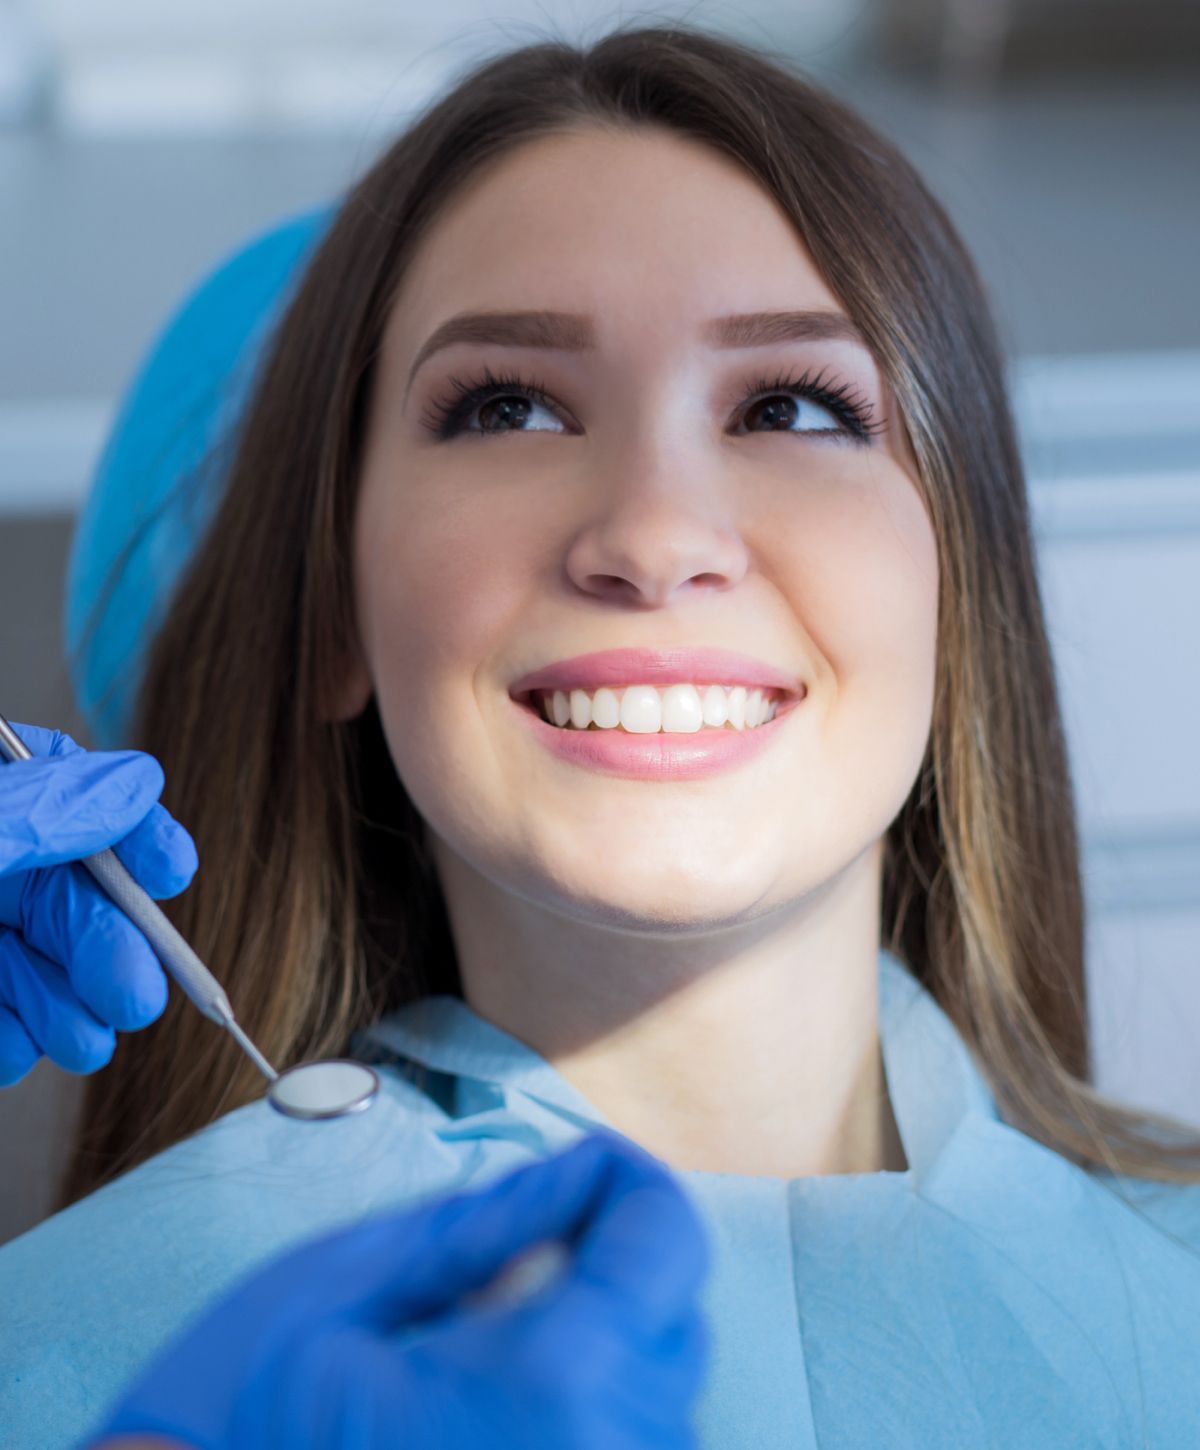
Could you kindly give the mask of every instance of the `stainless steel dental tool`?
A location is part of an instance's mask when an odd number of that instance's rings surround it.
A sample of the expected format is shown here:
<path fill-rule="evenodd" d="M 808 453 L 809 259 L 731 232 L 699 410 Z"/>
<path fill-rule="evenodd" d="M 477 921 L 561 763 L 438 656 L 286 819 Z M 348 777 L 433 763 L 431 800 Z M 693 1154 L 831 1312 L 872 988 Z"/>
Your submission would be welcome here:
<path fill-rule="evenodd" d="M 267 1097 L 273 1107 L 287 1116 L 308 1119 L 328 1119 L 367 1109 L 379 1089 L 379 1077 L 369 1066 L 348 1060 L 302 1063 L 278 1074 L 235 1020 L 233 1009 L 222 987 L 155 902 L 128 871 L 110 847 L 79 860 L 119 908 L 141 929 L 166 969 L 204 1015 L 228 1030 L 270 1084 Z M 0 714 L 0 752 L 10 763 L 35 758 L 8 721 Z"/>

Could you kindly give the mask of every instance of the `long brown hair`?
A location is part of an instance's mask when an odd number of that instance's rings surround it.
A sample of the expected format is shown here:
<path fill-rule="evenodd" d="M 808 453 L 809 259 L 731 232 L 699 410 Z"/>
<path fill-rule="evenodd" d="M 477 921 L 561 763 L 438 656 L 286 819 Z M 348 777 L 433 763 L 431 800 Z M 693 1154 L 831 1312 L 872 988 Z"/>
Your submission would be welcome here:
<path fill-rule="evenodd" d="M 1007 1121 L 1079 1165 L 1176 1182 L 1200 1182 L 1200 1142 L 1179 1122 L 1112 1103 L 1092 1089 L 1084 960 L 1084 915 L 1072 788 L 1031 537 L 1025 486 L 993 323 L 977 272 L 942 208 L 896 149 L 843 105 L 791 69 L 739 44 L 688 27 L 618 28 L 584 49 L 550 39 L 480 63 L 390 146 L 351 190 L 308 264 L 259 370 L 214 520 L 176 591 L 148 654 L 131 741 L 163 762 L 166 805 L 196 837 L 201 864 L 192 886 L 166 910 L 228 989 L 246 1029 L 277 1065 L 345 1051 L 354 1030 L 427 992 L 461 993 L 452 938 L 418 814 L 398 779 L 373 704 L 350 723 L 323 724 L 354 637 L 351 534 L 367 401 L 388 310 L 413 249 L 446 202 L 480 167 L 534 138 L 584 127 L 665 127 L 736 159 L 788 213 L 817 267 L 865 336 L 894 391 L 911 439 L 940 555 L 939 651 L 932 730 L 917 782 L 886 836 L 881 939 L 935 996 L 978 1058 Z M 158 1025 L 122 1040 L 113 1064 L 91 1079 L 62 1201 L 69 1202 L 261 1092 L 261 1081 L 233 1042 L 175 994 Z"/>

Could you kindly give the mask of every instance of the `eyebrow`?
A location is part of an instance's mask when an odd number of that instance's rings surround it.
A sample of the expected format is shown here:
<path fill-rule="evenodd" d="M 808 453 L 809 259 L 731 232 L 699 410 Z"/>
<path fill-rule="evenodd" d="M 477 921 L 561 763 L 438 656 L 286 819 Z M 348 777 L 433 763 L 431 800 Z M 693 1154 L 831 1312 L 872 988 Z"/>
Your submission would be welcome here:
<path fill-rule="evenodd" d="M 435 352 L 459 342 L 486 343 L 577 352 L 595 349 L 595 333 L 591 318 L 583 314 L 540 310 L 459 313 L 439 325 L 419 349 L 409 374 L 405 397 L 419 368 Z M 822 310 L 801 310 L 733 314 L 710 319 L 701 330 L 701 341 L 720 349 L 746 348 L 795 341 L 845 340 L 866 346 L 866 340 L 851 319 L 841 312 Z"/>

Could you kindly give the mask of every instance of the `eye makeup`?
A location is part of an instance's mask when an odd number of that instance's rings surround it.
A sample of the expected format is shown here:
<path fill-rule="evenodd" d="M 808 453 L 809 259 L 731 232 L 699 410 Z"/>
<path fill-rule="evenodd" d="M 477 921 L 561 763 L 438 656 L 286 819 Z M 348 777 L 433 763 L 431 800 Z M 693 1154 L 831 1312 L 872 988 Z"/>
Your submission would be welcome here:
<path fill-rule="evenodd" d="M 787 372 L 759 376 L 746 383 L 740 409 L 777 397 L 787 396 L 813 402 L 838 422 L 834 428 L 800 430 L 796 435 L 866 444 L 884 429 L 867 397 L 853 385 L 827 378 L 824 368 L 814 374 L 810 369 L 796 375 Z M 422 416 L 422 424 L 441 441 L 447 441 L 466 430 L 486 437 L 486 430 L 467 430 L 462 425 L 478 407 L 498 396 L 520 397 L 554 411 L 557 406 L 544 383 L 511 373 L 496 376 L 486 367 L 481 376 L 465 381 L 453 375 L 449 380 L 452 393 L 435 398 Z M 793 431 L 785 428 L 766 431 Z"/>

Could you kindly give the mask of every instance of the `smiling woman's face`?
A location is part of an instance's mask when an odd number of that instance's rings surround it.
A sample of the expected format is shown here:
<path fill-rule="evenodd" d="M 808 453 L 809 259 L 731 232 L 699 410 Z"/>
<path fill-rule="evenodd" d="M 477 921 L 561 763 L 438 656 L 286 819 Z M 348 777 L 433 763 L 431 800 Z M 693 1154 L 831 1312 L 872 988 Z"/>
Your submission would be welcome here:
<path fill-rule="evenodd" d="M 527 902 L 579 920 L 639 927 L 729 925 L 804 898 L 879 844 L 914 782 L 931 726 L 939 571 L 933 535 L 896 407 L 868 350 L 851 338 L 825 337 L 717 347 L 708 340 L 712 318 L 764 312 L 842 312 L 782 210 L 729 160 L 671 133 L 587 131 L 535 141 L 496 163 L 442 213 L 409 268 L 386 330 L 372 397 L 355 530 L 356 603 L 363 654 L 347 687 L 344 714 L 355 713 L 373 688 L 395 768 L 441 851 Z M 635 778 L 562 759 L 509 693 L 519 678 L 565 657 L 628 648 L 720 647 L 755 657 L 797 683 L 804 699 L 771 727 L 771 743 L 741 764 L 688 779 Z M 576 351 L 458 340 L 415 363 L 431 335 L 457 313 L 519 311 L 573 313 L 594 344 Z M 430 428 L 487 369 L 506 385 L 465 409 L 455 432 Z M 839 403 L 788 394 L 774 384 L 807 375 L 855 405 L 868 435 Z M 521 397 L 516 380 L 547 395 Z"/>

